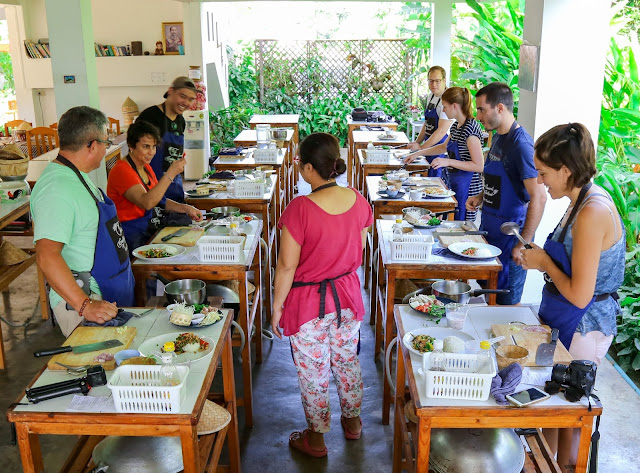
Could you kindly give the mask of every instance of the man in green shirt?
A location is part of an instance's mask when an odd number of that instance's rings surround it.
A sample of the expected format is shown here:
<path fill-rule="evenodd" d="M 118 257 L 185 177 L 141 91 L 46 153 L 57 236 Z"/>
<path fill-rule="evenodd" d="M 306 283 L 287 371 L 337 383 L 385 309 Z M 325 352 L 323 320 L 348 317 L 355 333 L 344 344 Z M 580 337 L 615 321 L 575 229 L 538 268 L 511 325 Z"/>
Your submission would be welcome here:
<path fill-rule="evenodd" d="M 64 335 L 68 336 L 83 320 L 103 324 L 118 315 L 116 301 L 101 300 L 108 283 L 102 290 L 95 278 L 97 266 L 112 266 L 99 255 L 108 254 L 114 265 L 120 264 L 126 270 L 131 271 L 128 257 L 123 261 L 118 246 L 122 246 L 118 233 L 122 231 L 117 218 L 106 221 L 113 230 L 112 254 L 101 243 L 103 213 L 100 206 L 106 204 L 103 194 L 90 179 L 88 173 L 98 168 L 110 143 L 107 139 L 108 120 L 102 112 L 88 107 L 74 107 L 61 116 L 58 128 L 60 143 L 59 157 L 48 165 L 34 187 L 30 205 L 35 225 L 34 236 L 37 263 L 52 288 L 50 300 L 57 321 Z M 120 291 L 133 293 L 132 276 L 130 281 L 120 282 Z M 129 253 L 124 242 L 125 257 Z"/>

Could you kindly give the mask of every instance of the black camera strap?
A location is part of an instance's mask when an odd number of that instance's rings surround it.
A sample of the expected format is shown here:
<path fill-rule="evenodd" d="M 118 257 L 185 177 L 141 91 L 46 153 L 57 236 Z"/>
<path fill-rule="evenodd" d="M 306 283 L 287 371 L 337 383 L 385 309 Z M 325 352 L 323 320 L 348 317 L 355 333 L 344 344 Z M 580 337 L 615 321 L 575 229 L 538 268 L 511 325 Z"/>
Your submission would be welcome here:
<path fill-rule="evenodd" d="M 598 448 L 600 436 L 599 428 L 600 422 L 600 415 L 596 416 L 595 430 L 592 434 L 591 441 L 591 447 L 589 465 L 588 473 L 597 473 L 598 455 Z M 596 401 L 600 402 L 600 399 L 596 395 L 592 394 L 588 399 L 589 403 L 589 410 L 593 409 L 592 408 L 591 403 L 591 397 L 593 397 Z"/>

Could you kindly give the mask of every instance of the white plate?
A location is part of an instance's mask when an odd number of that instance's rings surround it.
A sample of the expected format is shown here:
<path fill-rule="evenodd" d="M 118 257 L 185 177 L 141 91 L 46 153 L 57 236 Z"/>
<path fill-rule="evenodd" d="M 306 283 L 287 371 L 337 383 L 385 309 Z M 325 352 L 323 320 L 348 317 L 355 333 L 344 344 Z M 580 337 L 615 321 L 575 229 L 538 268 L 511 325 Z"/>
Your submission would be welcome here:
<path fill-rule="evenodd" d="M 451 190 L 447 190 L 442 194 L 434 194 L 423 192 L 424 199 L 425 198 L 429 198 L 442 199 L 454 196 L 455 192 Z"/>
<path fill-rule="evenodd" d="M 413 348 L 411 341 L 415 335 L 429 335 L 439 340 L 443 340 L 449 336 L 456 336 L 465 342 L 471 340 L 475 340 L 475 337 L 465 332 L 458 330 L 442 327 L 426 327 L 424 328 L 420 328 L 406 333 L 403 339 L 404 345 L 413 353 L 422 357 L 422 353 Z"/>
<path fill-rule="evenodd" d="M 181 332 L 170 333 L 158 336 L 144 341 L 137 349 L 145 356 L 149 356 L 161 353 L 161 349 L 166 342 L 175 342 L 176 338 L 182 333 L 190 331 L 187 329 Z M 194 353 L 183 353 L 176 356 L 176 363 L 180 364 L 199 360 L 208 356 L 215 349 L 215 342 L 210 338 L 206 336 L 202 336 L 201 338 L 209 343 L 208 349 Z"/>
<path fill-rule="evenodd" d="M 421 305 L 418 301 L 412 301 L 414 302 L 409 301 L 409 306 L 415 311 L 425 316 L 432 317 L 437 317 L 428 313 L 418 310 L 417 307 Z M 446 314 L 442 313 L 442 318 L 444 318 Z M 444 309 L 444 305 L 440 306 Z"/>
<path fill-rule="evenodd" d="M 149 244 L 151 245 L 146 245 L 136 248 L 133 252 L 134 256 L 142 260 L 151 261 L 164 261 L 169 260 L 185 252 L 186 248 L 178 245 L 170 244 Z M 171 256 L 162 258 L 149 258 L 139 253 L 153 248 L 162 249 L 166 251 L 171 254 Z"/>
<path fill-rule="evenodd" d="M 457 255 L 472 259 L 485 259 L 497 257 L 501 254 L 501 250 L 499 248 L 489 244 L 472 242 L 456 242 L 458 243 L 453 243 L 448 246 L 449 250 Z M 463 254 L 462 252 L 467 249 L 472 247 L 480 249 L 486 249 L 490 251 L 490 255 L 484 256 L 475 256 Z"/>
<path fill-rule="evenodd" d="M 377 139 L 386 141 L 391 140 L 395 140 L 396 138 L 395 133 L 393 136 L 389 136 L 385 134 L 381 134 L 377 136 Z"/>

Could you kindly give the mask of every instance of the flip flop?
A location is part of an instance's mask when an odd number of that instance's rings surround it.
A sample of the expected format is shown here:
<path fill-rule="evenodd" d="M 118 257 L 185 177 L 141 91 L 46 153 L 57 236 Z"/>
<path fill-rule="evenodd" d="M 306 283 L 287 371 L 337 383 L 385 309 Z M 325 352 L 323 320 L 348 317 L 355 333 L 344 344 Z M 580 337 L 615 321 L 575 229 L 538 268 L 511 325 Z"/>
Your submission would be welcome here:
<path fill-rule="evenodd" d="M 345 417 L 341 416 L 341 424 L 344 431 L 344 435 L 346 439 L 354 440 L 359 439 L 360 439 L 362 431 L 362 421 L 363 420 L 359 419 L 360 423 L 360 430 L 355 432 L 350 430 L 347 428 L 346 419 Z"/>
<path fill-rule="evenodd" d="M 328 452 L 326 447 L 322 450 L 317 450 L 312 448 L 309 443 L 308 437 L 308 433 L 309 429 L 305 429 L 302 431 L 296 431 L 290 434 L 289 441 L 289 445 L 293 448 L 309 456 L 319 458 L 327 456 Z M 295 442 L 302 437 L 302 446 Z"/>

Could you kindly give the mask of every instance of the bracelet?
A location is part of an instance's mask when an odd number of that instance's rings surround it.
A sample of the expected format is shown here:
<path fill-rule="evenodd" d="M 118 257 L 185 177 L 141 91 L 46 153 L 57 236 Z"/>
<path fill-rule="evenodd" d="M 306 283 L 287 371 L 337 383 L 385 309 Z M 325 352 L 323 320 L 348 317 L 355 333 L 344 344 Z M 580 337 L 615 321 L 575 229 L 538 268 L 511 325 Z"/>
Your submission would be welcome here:
<path fill-rule="evenodd" d="M 78 312 L 79 316 L 83 317 L 83 313 L 87 305 L 92 303 L 91 299 L 90 298 L 86 298 L 83 302 L 81 307 L 79 311 Z"/>
<path fill-rule="evenodd" d="M 175 180 L 173 179 L 172 178 L 168 176 L 169 175 L 165 173 L 164 176 L 165 176 L 172 182 Z"/>

